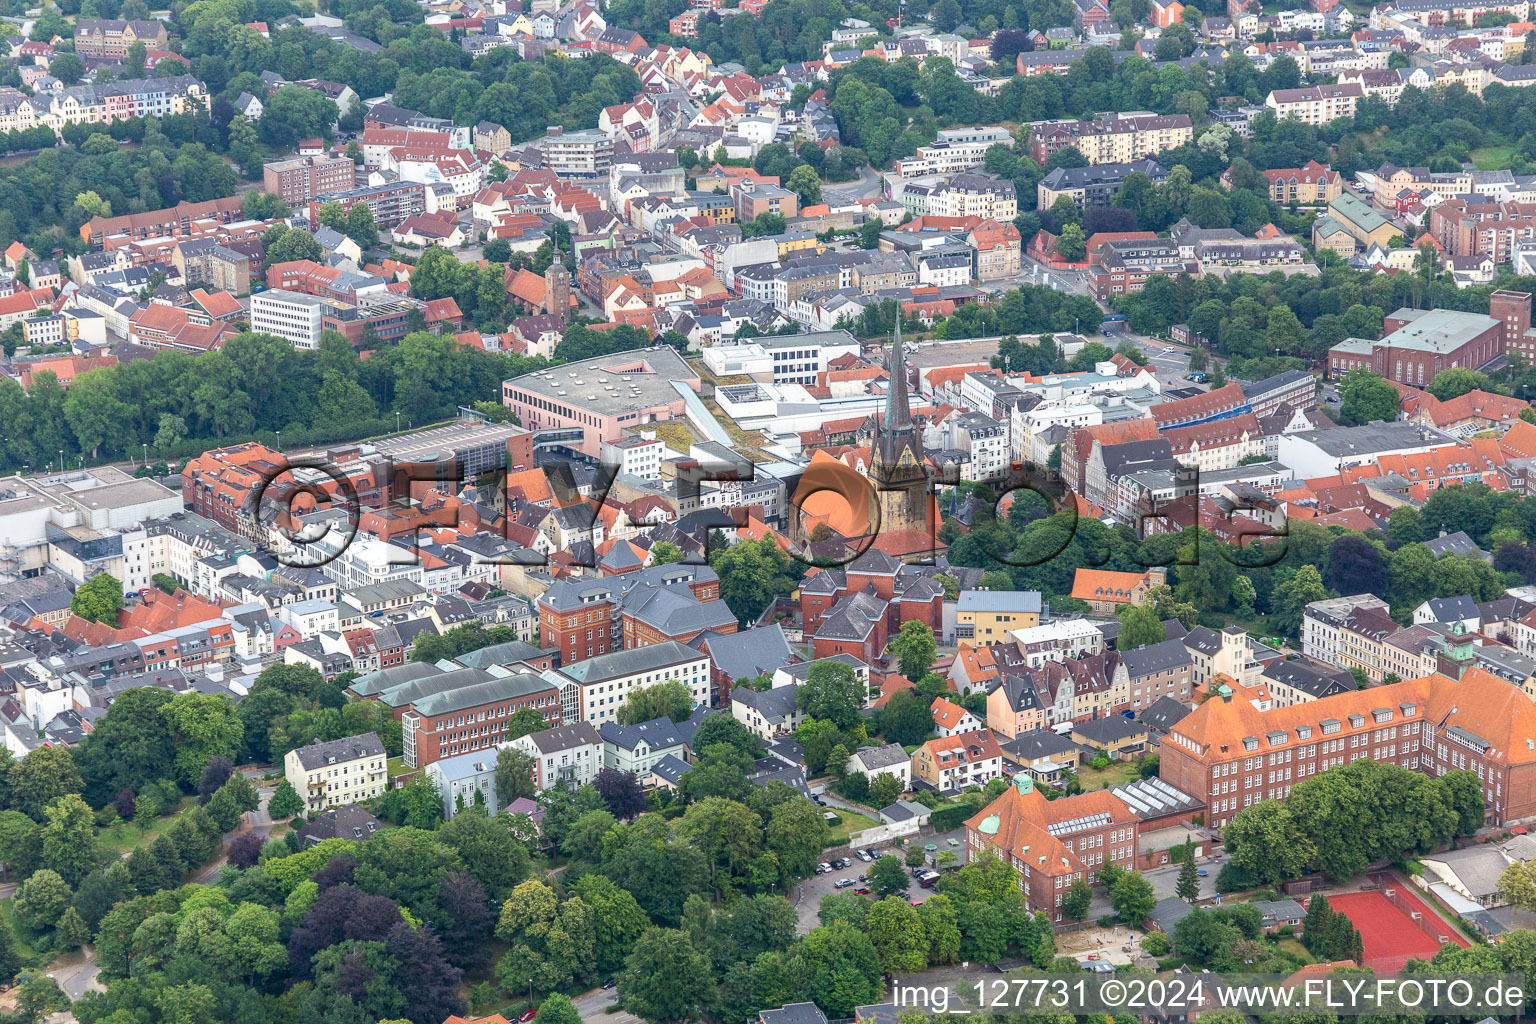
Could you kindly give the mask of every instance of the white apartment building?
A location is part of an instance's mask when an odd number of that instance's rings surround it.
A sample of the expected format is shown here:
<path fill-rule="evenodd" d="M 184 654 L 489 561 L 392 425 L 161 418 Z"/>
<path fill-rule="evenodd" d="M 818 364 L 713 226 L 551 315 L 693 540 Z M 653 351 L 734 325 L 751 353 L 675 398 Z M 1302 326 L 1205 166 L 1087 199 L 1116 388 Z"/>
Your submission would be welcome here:
<path fill-rule="evenodd" d="M 387 755 L 377 733 L 371 733 L 312 744 L 289 751 L 284 758 L 284 776 L 305 802 L 305 815 L 313 814 L 323 809 L 345 806 L 382 795 L 387 787 Z"/>
<path fill-rule="evenodd" d="M 655 481 L 661 479 L 661 463 L 665 445 L 660 439 L 633 435 L 619 438 L 612 441 L 604 441 L 601 446 L 601 461 L 606 465 L 612 463 L 620 474 L 634 476 L 641 479 Z"/>
<path fill-rule="evenodd" d="M 1009 131 L 1001 127 L 992 126 L 939 130 L 934 144 L 918 148 L 916 156 L 896 162 L 896 175 L 903 178 L 954 174 L 983 164 L 987 149 L 996 144 L 1011 145 L 1014 141 Z"/>
<path fill-rule="evenodd" d="M 602 740 L 591 722 L 579 721 L 573 724 L 545 730 L 514 739 L 509 745 L 534 758 L 535 785 L 539 792 L 562 785 L 572 790 L 592 781 L 602 764 Z"/>
<path fill-rule="evenodd" d="M 1272 90 L 1264 103 L 1280 119 L 1296 119 L 1313 126 L 1322 126 L 1337 118 L 1354 116 L 1357 104 L 1364 94 L 1359 83 L 1347 83 L 1286 90 Z"/>
<path fill-rule="evenodd" d="M 1306 605 L 1302 625 L 1302 653 L 1308 657 L 1333 665 L 1341 665 L 1341 643 L 1340 628 L 1354 610 L 1370 608 L 1389 609 L 1388 604 L 1373 594 L 1360 594 L 1314 602 Z"/>
<path fill-rule="evenodd" d="M 1084 619 L 1060 619 L 1046 624 L 1013 630 L 1011 634 L 1030 668 L 1038 668 L 1048 661 L 1060 662 L 1068 658 L 1079 659 L 1085 656 L 1100 653 L 1103 649 L 1103 635 L 1093 624 Z"/>
<path fill-rule="evenodd" d="M 322 317 L 325 301 L 319 297 L 281 289 L 272 289 L 252 296 L 251 301 L 251 328 L 253 332 L 271 334 L 288 340 L 296 349 L 312 350 L 318 347 Z"/>
<path fill-rule="evenodd" d="M 696 706 L 707 705 L 711 699 L 710 657 L 680 642 L 667 641 L 659 644 L 602 654 L 545 674 L 546 678 L 560 689 L 563 721 L 592 723 L 596 727 L 616 721 L 617 712 L 633 691 L 667 682 L 680 682 L 687 686 Z"/>

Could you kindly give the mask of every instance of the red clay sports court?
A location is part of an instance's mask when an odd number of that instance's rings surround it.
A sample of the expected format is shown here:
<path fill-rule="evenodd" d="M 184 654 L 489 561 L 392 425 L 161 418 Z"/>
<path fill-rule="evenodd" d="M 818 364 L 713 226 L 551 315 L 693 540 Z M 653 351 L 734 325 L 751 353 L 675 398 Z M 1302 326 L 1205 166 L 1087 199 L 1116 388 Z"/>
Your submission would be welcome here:
<path fill-rule="evenodd" d="M 1366 966 L 1382 972 L 1398 971 L 1411 959 L 1430 959 L 1445 940 L 1466 947 L 1469 943 L 1449 924 L 1445 923 L 1402 883 L 1395 879 L 1382 879 L 1382 890 L 1327 895 L 1332 910 L 1344 913 L 1361 933 Z"/>

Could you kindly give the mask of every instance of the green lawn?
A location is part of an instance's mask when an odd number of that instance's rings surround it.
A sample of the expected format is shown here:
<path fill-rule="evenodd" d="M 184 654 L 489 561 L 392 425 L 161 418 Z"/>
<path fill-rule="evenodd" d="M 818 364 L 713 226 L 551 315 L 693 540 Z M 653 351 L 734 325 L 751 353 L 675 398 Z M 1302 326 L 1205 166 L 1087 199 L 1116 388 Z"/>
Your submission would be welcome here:
<path fill-rule="evenodd" d="M 129 854 L 136 847 L 149 845 L 171 828 L 179 814 L 195 803 L 196 797 L 187 796 L 183 798 L 175 813 L 157 818 L 149 829 L 141 831 L 138 826 L 129 821 L 118 820 L 115 824 L 97 830 L 97 840 L 101 848 L 111 850 L 119 857 Z"/>
<path fill-rule="evenodd" d="M 1284 952 L 1299 958 L 1305 964 L 1316 963 L 1315 959 L 1301 942 L 1294 938 L 1284 938 L 1277 941 L 1277 948 Z"/>
<path fill-rule="evenodd" d="M 842 819 L 841 823 L 831 827 L 827 847 L 837 846 L 847 843 L 851 834 L 878 825 L 877 821 L 859 814 L 839 808 L 831 808 Z"/>
<path fill-rule="evenodd" d="M 1130 762 L 1113 762 L 1105 769 L 1095 769 L 1084 763 L 1076 773 L 1083 791 L 1087 792 L 1124 784 L 1139 777 L 1139 770 L 1135 761 Z"/>
<path fill-rule="evenodd" d="M 1472 151 L 1470 157 L 1475 166 L 1480 170 L 1493 170 L 1504 169 L 1510 166 L 1514 150 L 1512 145 L 1483 146 Z"/>
<path fill-rule="evenodd" d="M 29 961 L 33 960 L 37 954 L 28 941 L 30 933 L 18 923 L 15 917 L 11 897 L 0 901 L 0 918 L 10 929 L 14 936 L 17 952 L 24 958 Z"/>

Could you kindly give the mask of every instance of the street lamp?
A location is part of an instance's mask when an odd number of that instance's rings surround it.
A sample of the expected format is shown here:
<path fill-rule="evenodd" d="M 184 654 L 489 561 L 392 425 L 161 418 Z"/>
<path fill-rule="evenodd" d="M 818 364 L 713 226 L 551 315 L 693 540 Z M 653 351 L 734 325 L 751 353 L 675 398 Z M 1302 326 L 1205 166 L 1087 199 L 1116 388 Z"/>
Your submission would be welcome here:
<path fill-rule="evenodd" d="M 147 469 L 147 442 L 143 443 L 142 444 L 144 456 L 144 465 Z"/>
<path fill-rule="evenodd" d="M 276 435 L 276 441 L 277 449 L 280 454 L 281 450 L 281 431 L 282 430 L 278 429 L 275 431 Z"/>
<path fill-rule="evenodd" d="M 397 423 L 396 432 L 400 432 L 400 416 L 401 414 L 397 411 L 395 414 Z"/>

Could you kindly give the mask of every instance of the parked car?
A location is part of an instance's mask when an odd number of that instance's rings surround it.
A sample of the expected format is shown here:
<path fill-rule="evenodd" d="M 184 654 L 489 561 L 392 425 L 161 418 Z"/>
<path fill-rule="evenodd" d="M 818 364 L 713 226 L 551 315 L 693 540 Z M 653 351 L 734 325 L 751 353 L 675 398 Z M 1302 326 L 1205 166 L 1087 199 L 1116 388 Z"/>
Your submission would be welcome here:
<path fill-rule="evenodd" d="M 854 890 L 855 894 L 862 895 L 869 895 L 872 891 L 866 886 L 862 886 Z"/>
<path fill-rule="evenodd" d="M 822 862 L 817 864 L 816 873 L 819 874 L 827 873 L 833 870 L 832 865 L 826 862 Z"/>
<path fill-rule="evenodd" d="M 852 878 L 843 878 L 835 881 L 835 888 L 840 889 L 847 888 L 855 884 Z"/>
<path fill-rule="evenodd" d="M 530 1009 L 521 1014 L 518 1019 L 521 1024 L 526 1024 L 535 1018 L 537 1011 L 533 1009 Z"/>

